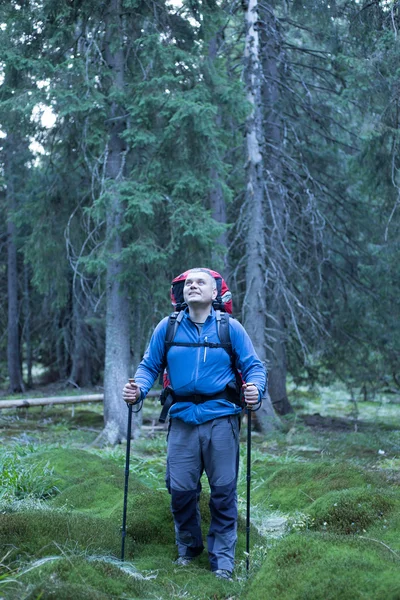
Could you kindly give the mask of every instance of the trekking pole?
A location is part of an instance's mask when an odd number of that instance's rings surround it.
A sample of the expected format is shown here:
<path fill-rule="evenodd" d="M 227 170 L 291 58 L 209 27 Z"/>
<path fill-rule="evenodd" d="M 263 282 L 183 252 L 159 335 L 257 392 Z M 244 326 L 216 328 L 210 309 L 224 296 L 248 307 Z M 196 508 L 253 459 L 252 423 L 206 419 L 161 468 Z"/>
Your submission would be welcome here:
<path fill-rule="evenodd" d="M 251 415 L 252 411 L 248 405 L 246 409 L 247 417 L 247 473 L 246 477 L 247 483 L 247 489 L 246 512 L 246 570 L 248 576 L 249 568 L 250 540 L 250 493 L 251 471 Z"/>
<path fill-rule="evenodd" d="M 130 451 L 131 432 L 132 416 L 132 404 L 128 404 L 128 416 L 127 439 L 126 455 L 125 468 L 125 474 L 124 497 L 123 511 L 122 528 L 122 536 L 121 557 L 121 561 L 124 561 L 125 546 L 126 528 L 127 501 L 128 497 L 128 485 L 129 473 Z M 129 383 L 133 383 L 135 379 L 129 379 Z"/>

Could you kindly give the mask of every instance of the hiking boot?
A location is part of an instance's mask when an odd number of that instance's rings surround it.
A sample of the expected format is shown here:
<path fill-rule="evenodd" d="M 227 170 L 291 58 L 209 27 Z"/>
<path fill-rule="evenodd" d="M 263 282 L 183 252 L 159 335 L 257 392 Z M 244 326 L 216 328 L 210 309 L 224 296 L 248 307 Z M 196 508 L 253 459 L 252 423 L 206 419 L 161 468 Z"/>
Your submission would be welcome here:
<path fill-rule="evenodd" d="M 219 569 L 213 572 L 216 577 L 220 579 L 228 580 L 229 581 L 233 581 L 233 580 L 231 576 L 231 572 L 227 570 L 221 569 Z"/>
<path fill-rule="evenodd" d="M 193 559 L 192 557 L 183 556 L 179 556 L 174 562 L 175 565 L 185 567 L 190 565 Z"/>

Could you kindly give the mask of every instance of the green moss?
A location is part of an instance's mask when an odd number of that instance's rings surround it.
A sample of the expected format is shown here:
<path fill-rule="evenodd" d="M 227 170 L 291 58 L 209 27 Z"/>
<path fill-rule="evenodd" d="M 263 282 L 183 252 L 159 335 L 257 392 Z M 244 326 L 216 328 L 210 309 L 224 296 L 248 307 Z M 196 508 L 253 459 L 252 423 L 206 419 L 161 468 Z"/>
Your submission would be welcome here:
<path fill-rule="evenodd" d="M 84 451 L 58 449 L 54 451 L 35 454 L 36 461 L 49 463 L 60 481 L 61 493 L 46 504 L 56 510 L 31 510 L 24 513 L 5 515 L 0 527 L 0 541 L 4 543 L 9 539 L 22 552 L 39 556 L 54 552 L 55 543 L 62 546 L 66 543 L 81 549 L 94 548 L 103 553 L 110 552 L 119 557 L 120 551 L 120 528 L 122 520 L 124 489 L 124 472 L 116 463 Z M 170 507 L 170 497 L 166 490 L 154 490 L 130 473 L 127 514 L 127 538 L 126 555 L 127 559 L 151 552 L 157 556 L 155 546 L 160 544 L 170 560 L 176 557 L 173 522 Z M 201 495 L 201 507 L 204 539 L 206 537 L 210 519 L 207 492 Z M 245 522 L 239 518 L 239 539 L 237 549 L 237 560 L 244 559 L 245 541 Z M 251 538 L 252 544 L 260 540 L 259 534 L 253 528 Z M 205 552 L 199 561 L 208 570 L 207 556 Z M 28 464 L 31 457 L 25 457 Z"/>
<path fill-rule="evenodd" d="M 324 447 L 329 446 L 331 455 L 336 456 L 342 456 L 343 460 L 352 459 L 359 463 L 361 462 L 369 464 L 382 461 L 395 450 L 399 443 L 399 431 L 391 431 L 382 424 L 378 424 L 366 426 L 365 431 L 337 432 L 333 434 L 330 430 L 327 430 L 324 442 Z M 378 452 L 384 450 L 385 454 L 383 455 Z"/>
<path fill-rule="evenodd" d="M 103 600 L 130 595 L 127 597 L 140 597 L 147 596 L 146 592 L 155 587 L 151 579 L 147 579 L 134 568 L 121 565 L 122 569 L 108 560 L 94 560 L 90 557 L 81 556 L 77 557 L 72 555 L 33 569 L 19 578 L 22 583 L 33 588 L 31 597 L 36 599 L 41 592 L 41 598 L 53 598 L 69 600 L 73 599 L 86 600 Z"/>
<path fill-rule="evenodd" d="M 317 462 L 293 462 L 284 466 L 278 465 L 273 473 L 254 491 L 253 497 L 254 503 L 262 503 L 273 510 L 287 511 L 304 509 L 329 491 L 365 486 L 371 482 L 379 480 L 378 476 L 373 475 L 360 468 L 350 466 L 345 463 L 321 461 Z M 271 469 L 270 465 L 267 465 L 267 474 Z"/>
<path fill-rule="evenodd" d="M 174 543 L 174 538 L 172 516 L 169 506 L 170 506 L 169 497 L 167 492 L 157 491 L 152 490 L 143 486 L 132 486 L 132 490 L 129 495 L 128 499 L 127 522 L 127 531 L 134 541 L 138 543 L 159 543 L 163 544 Z M 111 518 L 118 519 L 122 515 L 123 506 L 121 501 L 120 506 L 111 514 Z"/>
<path fill-rule="evenodd" d="M 60 449 L 53 453 L 45 453 L 37 458 L 48 460 L 61 480 L 62 492 L 51 502 L 52 506 L 64 508 L 89 514 L 93 516 L 110 518 L 117 528 L 121 525 L 122 520 L 124 489 L 124 472 L 122 466 L 118 466 L 115 462 L 83 451 L 70 451 Z M 173 532 L 172 519 L 169 507 L 169 497 L 167 491 L 153 490 L 130 473 L 129 481 L 127 519 L 127 531 L 137 543 L 144 541 L 162 543 L 167 543 L 173 541 Z"/>
<path fill-rule="evenodd" d="M 375 522 L 388 514 L 395 504 L 395 498 L 386 490 L 373 490 L 370 488 L 360 488 L 332 492 L 328 493 L 314 503 L 308 511 L 313 521 L 313 527 L 319 528 L 338 533 L 348 534 L 362 532 Z"/>
<path fill-rule="evenodd" d="M 109 600 L 119 598 L 143 599 L 148 598 L 185 598 L 189 600 L 202 600 L 209 598 L 220 600 L 232 596 L 238 597 L 242 583 L 237 581 L 232 583 L 217 581 L 200 559 L 195 560 L 193 566 L 183 569 L 173 565 L 170 555 L 159 545 L 151 557 L 135 559 L 134 563 L 120 563 L 104 558 L 87 555 L 77 555 L 67 551 L 57 560 L 51 560 L 45 564 L 30 563 L 18 573 L 18 585 L 9 584 L 2 587 L 2 595 L 7 589 L 7 600 L 20 600 L 21 597 L 34 600 L 38 598 L 53 598 L 71 600 Z"/>
<path fill-rule="evenodd" d="M 97 428 L 101 429 L 104 425 L 104 419 L 103 415 L 92 410 L 82 409 L 75 411 L 75 414 L 68 419 L 73 426 L 80 427 L 86 427 Z"/>
<path fill-rule="evenodd" d="M 58 546 L 70 545 L 85 551 L 90 548 L 91 553 L 97 551 L 118 556 L 120 549 L 120 534 L 118 524 L 111 520 L 101 519 L 86 515 L 48 510 L 29 510 L 18 513 L 0 513 L 0 546 L 4 549 L 14 547 L 20 554 L 25 553 L 38 557 L 52 555 Z"/>
<path fill-rule="evenodd" d="M 64 508 L 70 511 L 78 511 L 87 515 L 108 518 L 114 525 L 115 531 L 119 531 L 122 521 L 124 490 L 124 472 L 122 466 L 118 466 L 115 462 L 84 451 L 59 449 L 53 452 L 45 452 L 38 455 L 35 460 L 48 462 L 59 479 L 62 492 L 51 502 L 51 506 Z M 137 543 L 173 543 L 173 527 L 171 513 L 169 507 L 170 501 L 167 491 L 153 490 L 130 473 L 129 482 L 127 517 L 127 534 Z"/>
<path fill-rule="evenodd" d="M 23 596 L 29 600 L 69 600 L 73 599 L 78 600 L 109 600 L 116 597 L 104 593 L 98 589 L 89 587 L 86 583 L 70 583 L 58 582 L 56 583 L 43 581 L 44 582 L 32 587 L 27 588 L 30 590 L 29 596 Z M 12 599 L 19 600 L 20 596 L 16 595 Z M 21 588 L 18 592 L 21 593 Z"/>
<path fill-rule="evenodd" d="M 268 553 L 267 558 L 260 570 L 252 579 L 243 597 L 247 600 L 258 600 L 265 597 L 268 589 L 268 600 L 356 600 L 360 599 L 377 600 L 397 600 L 400 596 L 400 571 L 397 564 L 383 547 L 367 547 L 363 541 L 352 538 L 340 538 L 317 534 L 294 534 L 283 539 Z"/>
<path fill-rule="evenodd" d="M 69 510 L 75 510 L 98 516 L 110 517 L 114 516 L 114 512 L 118 507 L 122 513 L 123 489 L 123 478 L 104 478 L 96 477 L 84 482 L 66 487 L 50 504 L 55 507 L 63 507 Z"/>
<path fill-rule="evenodd" d="M 115 462 L 100 457 L 96 455 L 83 450 L 68 449 L 62 448 L 56 448 L 53 450 L 48 450 L 25 457 L 26 464 L 47 464 L 52 467 L 55 475 L 59 481 L 59 488 L 64 489 L 73 484 L 89 481 L 93 481 L 93 479 L 107 477 L 120 479 L 123 474 L 123 468 L 118 466 Z"/>
<path fill-rule="evenodd" d="M 385 516 L 381 519 L 377 520 L 368 530 L 368 536 L 372 538 L 381 540 L 394 550 L 400 557 L 400 502 L 396 502 L 396 505 L 389 515 Z"/>
<path fill-rule="evenodd" d="M 296 517 L 297 510 L 308 529 L 269 542 L 274 547 L 266 549 L 265 541 L 252 527 L 251 536 L 251 563 L 253 572 L 246 586 L 245 578 L 231 583 L 217 582 L 210 572 L 206 550 L 188 569 L 179 569 L 171 563 L 177 555 L 169 496 L 164 487 L 165 435 L 132 441 L 127 520 L 126 561 L 131 560 L 139 572 L 156 578 L 135 580 L 110 563 L 93 561 L 89 554 L 120 556 L 125 447 L 99 449 L 95 453 L 76 449 L 77 441 L 86 445 L 93 434 L 70 428 L 71 424 L 94 425 L 98 415 L 71 413 L 70 408 L 57 415 L 51 410 L 52 423 L 39 414 L 17 422 L 20 432 L 40 433 L 40 444 L 28 448 L 22 435 L 18 452 L 26 470 L 47 466 L 61 491 L 56 497 L 29 503 L 24 500 L 6 507 L 8 514 L 0 514 L 0 538 L 2 558 L 13 545 L 13 553 L 6 559 L 7 565 L 21 569 L 24 560 L 29 567 L 36 558 L 58 554 L 59 559 L 23 574 L 17 570 L 19 584 L 2 583 L 0 595 L 8 600 L 67 599 L 109 600 L 117 598 L 185 598 L 189 600 L 222 599 L 227 597 L 278 600 L 398 600 L 400 596 L 398 560 L 400 553 L 400 502 L 395 468 L 380 475 L 377 470 L 383 461 L 395 460 L 400 433 L 377 428 L 356 433 L 328 428 L 311 428 L 294 419 L 290 423 L 290 435 L 279 432 L 268 437 L 253 435 L 251 513 L 262 523 L 272 510 Z M 244 576 L 245 521 L 238 519 L 239 538 L 236 553 L 236 576 Z M 245 447 L 242 443 L 239 485 L 241 513 L 245 505 L 246 476 Z M 204 540 L 209 526 L 208 494 L 203 492 L 201 506 Z M 42 442 L 51 440 L 58 447 L 42 451 Z M 59 448 L 59 443 L 73 445 L 75 449 Z M 330 532 L 351 533 L 355 535 L 334 535 Z M 324 460 L 315 454 L 323 449 Z M 374 468 L 369 471 L 359 464 Z"/>

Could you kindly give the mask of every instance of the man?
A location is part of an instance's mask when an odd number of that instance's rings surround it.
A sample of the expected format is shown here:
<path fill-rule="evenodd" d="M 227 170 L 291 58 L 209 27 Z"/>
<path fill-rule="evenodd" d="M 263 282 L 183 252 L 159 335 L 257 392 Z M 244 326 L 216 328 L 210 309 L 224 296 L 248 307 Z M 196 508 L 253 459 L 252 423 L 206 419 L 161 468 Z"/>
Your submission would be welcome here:
<path fill-rule="evenodd" d="M 236 380 L 231 358 L 222 347 L 195 346 L 201 342 L 220 343 L 215 312 L 211 304 L 217 295 L 216 280 L 206 269 L 194 269 L 189 272 L 184 285 L 183 294 L 187 307 L 175 335 L 174 342 L 167 353 L 167 370 L 176 401 L 169 410 L 170 421 L 168 439 L 166 484 L 171 496 L 171 506 L 174 519 L 178 558 L 176 564 L 185 566 L 204 549 L 200 525 L 199 499 L 201 488 L 200 479 L 204 469 L 209 481 L 211 492 L 210 504 L 211 520 L 207 541 L 211 569 L 217 577 L 230 580 L 234 565 L 234 556 L 237 537 L 237 482 L 239 451 L 239 414 L 242 409 L 230 399 L 227 386 Z M 230 336 L 237 367 L 242 374 L 244 400 L 249 408 L 259 403 L 266 384 L 265 369 L 256 354 L 250 339 L 238 321 L 229 319 Z M 162 369 L 165 350 L 165 338 L 168 322 L 168 316 L 156 326 L 147 350 L 135 374 L 135 382 L 124 385 L 123 398 L 128 404 L 144 399 Z"/>

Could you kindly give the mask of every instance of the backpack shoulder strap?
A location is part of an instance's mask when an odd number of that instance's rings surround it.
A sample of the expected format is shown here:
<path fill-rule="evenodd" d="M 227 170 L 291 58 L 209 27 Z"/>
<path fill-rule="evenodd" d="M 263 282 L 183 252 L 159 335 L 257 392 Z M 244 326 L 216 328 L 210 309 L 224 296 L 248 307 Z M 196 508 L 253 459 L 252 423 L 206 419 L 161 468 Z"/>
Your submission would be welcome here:
<path fill-rule="evenodd" d="M 229 321 L 230 317 L 228 313 L 222 312 L 220 310 L 216 310 L 217 331 L 221 344 L 228 354 L 233 358 L 233 352 L 230 335 L 230 325 Z"/>
<path fill-rule="evenodd" d="M 232 346 L 231 338 L 230 333 L 230 319 L 233 318 L 229 313 L 223 312 L 216 310 L 217 328 L 218 333 L 220 340 L 222 346 L 229 355 L 231 359 L 234 369 L 237 369 L 236 364 L 236 355 Z"/>
<path fill-rule="evenodd" d="M 243 382 L 237 366 L 237 357 L 232 345 L 231 341 L 230 332 L 230 323 L 231 315 L 225 312 L 216 311 L 217 325 L 218 335 L 219 335 L 221 344 L 229 355 L 235 376 L 237 390 L 241 390 L 241 387 Z"/>
<path fill-rule="evenodd" d="M 166 333 L 165 338 L 165 357 L 169 346 L 173 341 L 175 337 L 177 329 L 179 325 L 182 320 L 184 314 L 183 310 L 178 312 L 175 312 L 170 314 L 168 321 Z"/>
<path fill-rule="evenodd" d="M 167 365 L 167 354 L 169 349 L 172 344 L 176 334 L 177 329 L 183 317 L 183 311 L 175 311 L 169 315 L 165 337 L 164 344 L 164 352 L 162 364 L 159 381 L 161 386 L 163 382 L 162 379 L 164 371 Z"/>

